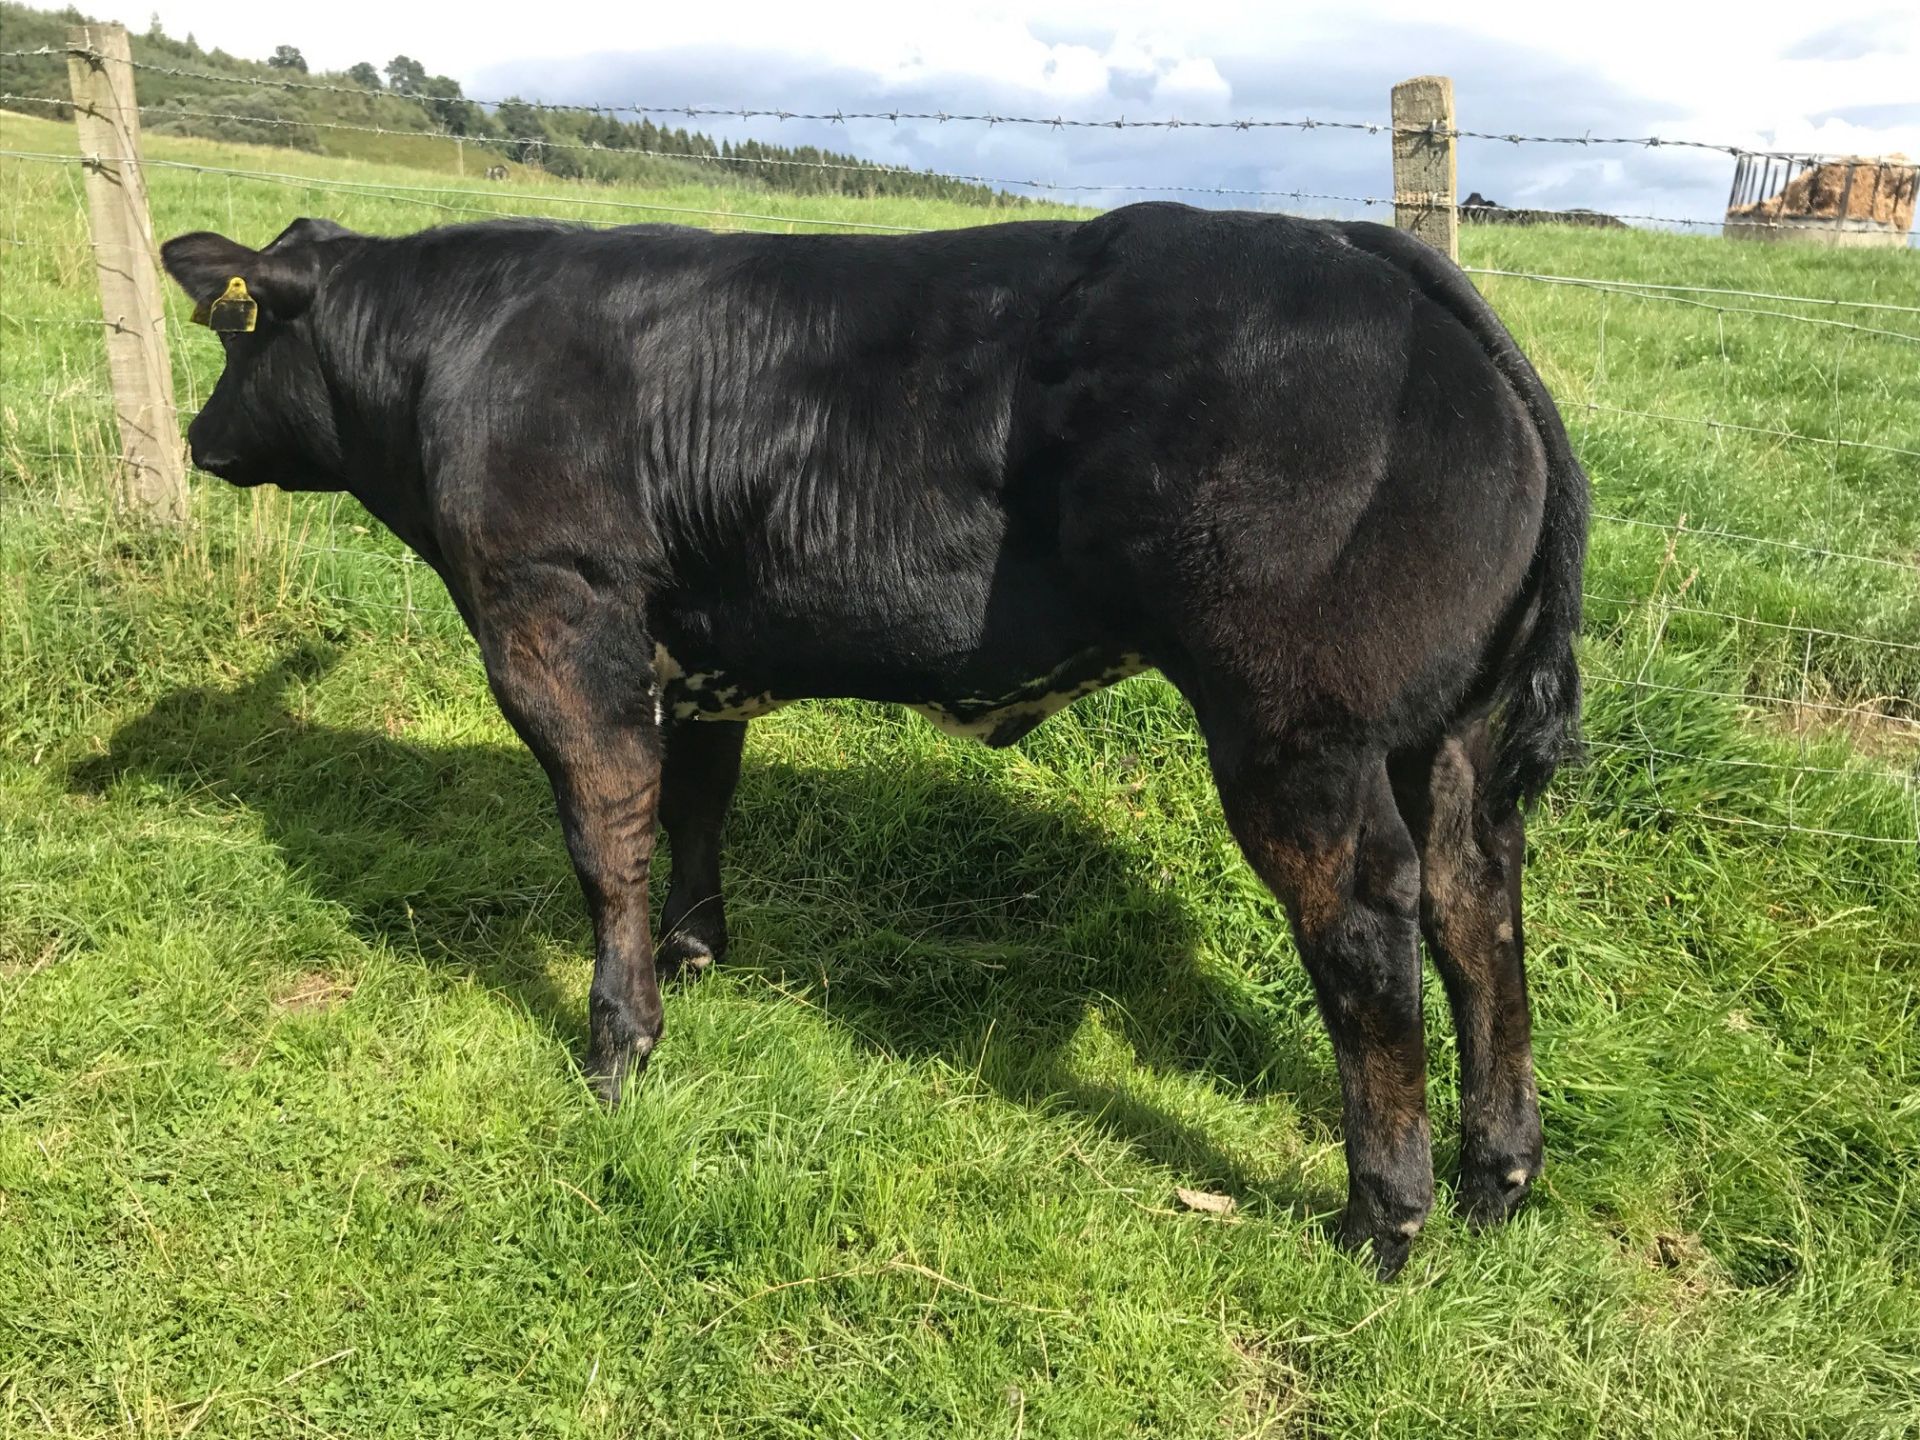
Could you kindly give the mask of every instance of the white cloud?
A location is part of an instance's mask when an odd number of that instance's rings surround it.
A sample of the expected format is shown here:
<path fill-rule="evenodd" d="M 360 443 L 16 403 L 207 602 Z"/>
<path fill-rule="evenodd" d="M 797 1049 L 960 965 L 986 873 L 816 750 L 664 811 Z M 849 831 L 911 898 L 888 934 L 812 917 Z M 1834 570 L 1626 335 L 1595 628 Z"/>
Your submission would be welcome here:
<path fill-rule="evenodd" d="M 1195 108 L 1205 106 L 1208 113 L 1226 114 L 1232 90 L 1210 57 L 1185 57 L 1170 66 L 1158 79 L 1155 88 L 1155 98 L 1175 103 L 1187 102 Z"/>

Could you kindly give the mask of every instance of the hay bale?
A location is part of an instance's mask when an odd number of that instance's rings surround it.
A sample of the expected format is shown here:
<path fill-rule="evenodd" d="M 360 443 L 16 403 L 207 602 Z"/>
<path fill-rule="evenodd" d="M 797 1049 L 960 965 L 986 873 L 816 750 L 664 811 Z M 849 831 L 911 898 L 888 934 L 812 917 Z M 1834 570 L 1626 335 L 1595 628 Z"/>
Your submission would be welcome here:
<path fill-rule="evenodd" d="M 1877 158 L 1849 158 L 1817 164 L 1795 176 L 1777 194 L 1746 204 L 1729 206 L 1726 212 L 1726 233 L 1766 239 L 1769 231 L 1790 231 L 1801 237 L 1814 238 L 1822 229 L 1834 236 L 1855 235 L 1862 241 L 1879 238 L 1880 243 L 1900 244 L 1912 226 L 1920 190 L 1920 167 L 1908 162 L 1903 154 Z"/>

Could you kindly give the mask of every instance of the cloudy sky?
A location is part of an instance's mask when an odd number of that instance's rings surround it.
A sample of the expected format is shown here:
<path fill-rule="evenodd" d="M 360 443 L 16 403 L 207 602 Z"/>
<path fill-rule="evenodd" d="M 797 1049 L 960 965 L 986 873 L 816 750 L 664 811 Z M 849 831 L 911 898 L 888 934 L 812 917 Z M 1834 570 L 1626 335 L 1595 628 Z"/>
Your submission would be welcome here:
<path fill-rule="evenodd" d="M 1133 118 L 1294 118 L 1384 120 L 1393 82 L 1422 72 L 1451 75 L 1462 128 L 1534 134 L 1657 135 L 1765 148 L 1920 155 L 1920 6 L 1844 0 L 1814 6 L 1753 0 L 1737 9 L 1721 0 L 1623 0 L 1578 7 L 1519 0 L 1474 0 L 1450 10 L 1403 0 L 1354 0 L 1335 6 L 1122 0 L 1032 0 L 1022 5 L 884 0 L 805 6 L 774 0 L 660 7 L 550 0 L 535 4 L 469 0 L 456 8 L 347 0 L 311 7 L 260 6 L 257 0 L 157 0 L 166 30 L 251 56 L 291 42 L 318 68 L 409 54 L 487 100 L 514 93 L 547 101 L 831 110 L 887 108 Z M 827 145 L 881 160 L 969 173 L 1111 187 L 1088 198 L 1111 203 L 1140 193 L 1123 187 L 1200 186 L 1372 196 L 1391 193 L 1386 140 L 1334 131 L 1097 131 L 961 124 L 701 121 L 712 134 Z M 1505 203 L 1716 219 L 1725 204 L 1731 160 L 1681 149 L 1543 146 L 1464 141 L 1459 184 Z M 154 0 L 135 0 L 112 17 L 144 29 Z M 1344 214 L 1355 207 L 1271 201 L 1275 205 Z"/>

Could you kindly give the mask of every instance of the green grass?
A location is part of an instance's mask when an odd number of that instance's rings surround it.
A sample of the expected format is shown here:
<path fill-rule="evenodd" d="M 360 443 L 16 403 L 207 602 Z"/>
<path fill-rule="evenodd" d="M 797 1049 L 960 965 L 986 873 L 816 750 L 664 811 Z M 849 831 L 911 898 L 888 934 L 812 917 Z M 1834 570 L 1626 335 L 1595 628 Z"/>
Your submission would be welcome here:
<path fill-rule="evenodd" d="M 1479 1236 L 1438 1215 L 1401 1282 L 1382 1288 L 1325 1233 L 1344 1184 L 1331 1057 L 1279 915 L 1225 836 L 1189 717 L 1166 685 L 1146 677 L 1084 702 L 1006 753 L 944 741 L 915 717 L 848 704 L 801 705 L 754 726 L 726 864 L 735 948 L 719 972 L 670 996 L 667 1037 L 632 1104 L 603 1114 L 579 1077 L 589 936 L 540 772 L 499 718 L 445 597 L 349 501 L 228 492 L 200 479 L 185 543 L 141 536 L 101 508 L 113 441 L 96 325 L 98 310 L 72 168 L 4 161 L 0 178 L 0 1434 L 1900 1436 L 1920 1430 L 1920 876 L 1914 847 L 1803 832 L 1913 838 L 1920 623 L 1914 571 L 1599 523 L 1590 590 L 1590 635 L 1592 767 L 1562 781 L 1533 825 L 1528 918 L 1549 1168 L 1534 1201 L 1508 1229 Z M 1907 340 L 1488 277 L 1485 286 L 1562 398 L 1920 447 L 1920 367 Z M 1568 409 L 1603 512 L 1908 561 L 1920 556 L 1913 460 Z M 1544 230 L 1468 233 L 1465 259 L 1484 266 L 1920 303 L 1920 256 L 1817 253 L 1668 236 Z M 297 186 L 153 169 L 159 233 L 209 225 L 260 242 L 300 212 L 392 232 L 448 214 L 319 182 L 440 185 L 439 204 L 497 205 L 411 171 L 161 139 L 153 157 L 306 175 Z M 560 212 L 609 219 L 590 199 L 766 212 L 765 194 L 544 186 Z M 778 213 L 918 226 L 964 222 L 960 206 L 779 200 Z M 1457 1130 L 1451 1038 L 1431 985 L 1435 1127 L 1444 1168 Z M 218 346 L 181 324 L 169 329 L 183 405 L 212 383 Z M 1175 1211 L 1173 1186 L 1224 1188 L 1241 1202 L 1233 1223 Z M 0 145 L 71 148 L 60 126 L 6 117 Z M 1772 305 L 1914 332 L 1917 316 Z M 1686 613 L 1684 606 L 1864 637 L 1840 640 Z"/>

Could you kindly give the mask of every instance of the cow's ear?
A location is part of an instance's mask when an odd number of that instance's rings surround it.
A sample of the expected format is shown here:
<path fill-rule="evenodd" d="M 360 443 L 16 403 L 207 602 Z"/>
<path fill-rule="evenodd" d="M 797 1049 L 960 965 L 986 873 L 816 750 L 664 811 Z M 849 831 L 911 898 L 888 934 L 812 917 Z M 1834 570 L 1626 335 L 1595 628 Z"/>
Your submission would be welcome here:
<path fill-rule="evenodd" d="M 301 217 L 294 221 L 263 249 L 263 253 L 274 254 L 307 243 L 341 239 L 363 238 L 358 233 L 328 218 Z"/>
<path fill-rule="evenodd" d="M 161 259 L 167 271 L 196 305 L 206 304 L 223 295 L 232 277 L 239 276 L 247 280 L 251 290 L 253 278 L 248 272 L 257 268 L 258 252 L 214 232 L 195 232 L 170 239 L 161 246 Z"/>
<path fill-rule="evenodd" d="M 205 307 L 227 294 L 235 277 L 243 281 L 245 294 L 258 304 L 260 313 L 271 320 L 289 321 L 308 309 L 319 282 L 318 254 L 310 248 L 297 246 L 256 251 L 213 232 L 197 232 L 170 239 L 161 248 L 162 263 L 198 307 Z"/>

